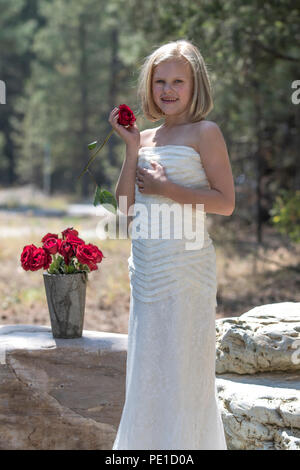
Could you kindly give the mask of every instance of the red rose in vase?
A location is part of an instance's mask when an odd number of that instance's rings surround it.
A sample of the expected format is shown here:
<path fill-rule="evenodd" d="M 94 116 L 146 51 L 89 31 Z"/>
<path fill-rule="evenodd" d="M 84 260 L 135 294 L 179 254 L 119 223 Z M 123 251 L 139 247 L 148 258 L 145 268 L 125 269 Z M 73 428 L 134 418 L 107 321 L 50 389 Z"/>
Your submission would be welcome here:
<path fill-rule="evenodd" d="M 85 241 L 78 237 L 74 235 L 70 234 L 66 236 L 66 241 L 71 244 L 75 253 L 76 253 L 78 245 L 84 245 L 85 243 Z"/>
<path fill-rule="evenodd" d="M 44 243 L 48 238 L 54 238 L 58 239 L 58 235 L 56 234 L 49 233 L 47 234 L 43 237 L 41 241 Z"/>
<path fill-rule="evenodd" d="M 23 269 L 33 271 L 39 270 L 40 268 L 48 269 L 52 261 L 51 255 L 43 248 L 37 248 L 34 244 L 25 246 L 21 255 L 21 262 Z"/>
<path fill-rule="evenodd" d="M 32 244 L 24 247 L 22 252 L 20 261 L 23 268 L 25 271 L 31 270 L 31 261 L 33 252 L 38 248 L 33 244 Z"/>
<path fill-rule="evenodd" d="M 88 266 L 91 271 L 99 269 L 98 268 L 97 263 L 101 262 L 103 257 L 104 257 L 103 253 L 94 245 L 92 244 L 88 244 L 86 245 L 82 245 L 78 246 L 76 256 L 79 262 Z"/>
<path fill-rule="evenodd" d="M 62 240 L 61 243 L 59 250 L 59 254 L 60 254 L 63 256 L 65 264 L 68 265 L 69 265 L 71 260 L 76 254 L 75 250 L 74 250 L 72 245 L 66 240 Z"/>
<path fill-rule="evenodd" d="M 78 236 L 78 231 L 74 229 L 72 228 L 74 227 L 69 227 L 71 228 L 68 228 L 61 232 L 62 234 L 62 239 L 66 239 L 68 235 Z"/>
<path fill-rule="evenodd" d="M 41 268 L 48 269 L 51 264 L 52 260 L 51 256 L 47 251 L 42 248 L 37 248 L 33 253 L 32 266 L 32 270 L 35 271 L 41 269 Z"/>
<path fill-rule="evenodd" d="M 54 238 L 50 237 L 46 239 L 43 244 L 43 248 L 51 254 L 55 254 L 59 251 L 61 243 L 61 240 L 57 238 Z"/>
<path fill-rule="evenodd" d="M 20 259 L 23 269 L 27 271 L 35 271 L 42 268 L 47 269 L 49 274 L 73 274 L 79 272 L 87 272 L 98 269 L 97 264 L 101 262 L 104 256 L 102 252 L 97 246 L 90 244 L 86 245 L 84 240 L 78 237 L 78 231 L 71 227 L 62 231 L 62 239 L 58 238 L 57 234 L 48 233 L 42 238 L 43 246 L 39 249 L 33 244 L 24 246 Z"/>

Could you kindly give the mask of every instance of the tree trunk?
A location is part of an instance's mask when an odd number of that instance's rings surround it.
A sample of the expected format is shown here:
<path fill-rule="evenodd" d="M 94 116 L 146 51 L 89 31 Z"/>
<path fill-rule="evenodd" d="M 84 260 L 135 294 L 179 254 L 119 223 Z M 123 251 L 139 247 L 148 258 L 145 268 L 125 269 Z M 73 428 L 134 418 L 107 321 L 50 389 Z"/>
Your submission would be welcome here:
<path fill-rule="evenodd" d="M 86 37 L 86 20 L 83 14 L 80 16 L 79 33 L 80 63 L 79 64 L 79 81 L 80 97 L 81 107 L 80 105 L 81 118 L 81 123 L 79 136 L 80 142 L 79 148 L 81 149 L 82 160 L 83 165 L 86 160 L 85 156 L 88 156 L 87 142 L 86 141 L 88 134 L 88 96 L 87 73 L 88 69 L 87 64 Z M 85 173 L 81 178 L 81 195 L 83 198 L 87 198 L 89 194 L 89 187 L 90 181 L 88 173 Z"/>
<path fill-rule="evenodd" d="M 255 76 L 252 79 L 252 84 L 254 92 L 254 126 L 256 126 L 256 144 L 255 161 L 256 183 L 256 239 L 258 244 L 262 243 L 263 236 L 262 229 L 262 207 L 261 203 L 262 195 L 261 187 L 262 171 L 262 161 L 263 157 L 262 146 L 262 120 L 261 97 L 259 83 Z M 252 56 L 254 73 L 255 75 L 255 66 L 257 58 L 257 51 L 256 44 L 254 41 L 253 46 L 253 52 Z"/>
<path fill-rule="evenodd" d="M 109 99 L 109 107 L 110 105 L 109 113 L 115 106 L 119 105 L 116 103 L 117 93 L 117 76 L 119 68 L 118 53 L 118 42 L 119 36 L 117 28 L 113 28 L 111 32 L 111 53 L 110 76 Z M 108 142 L 108 146 L 109 160 L 112 166 L 116 166 L 116 156 L 115 152 L 116 140 L 116 136 L 113 134 L 111 138 L 110 138 Z"/>

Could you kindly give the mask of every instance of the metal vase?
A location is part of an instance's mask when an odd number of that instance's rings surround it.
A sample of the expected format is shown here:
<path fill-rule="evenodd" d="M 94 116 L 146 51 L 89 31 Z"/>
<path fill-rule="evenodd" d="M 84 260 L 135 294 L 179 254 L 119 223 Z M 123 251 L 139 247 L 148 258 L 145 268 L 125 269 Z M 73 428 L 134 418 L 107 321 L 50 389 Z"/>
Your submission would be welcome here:
<path fill-rule="evenodd" d="M 85 306 L 87 275 L 85 272 L 79 272 L 72 274 L 50 274 L 44 271 L 43 275 L 49 312 L 50 316 L 53 338 L 78 338 L 82 336 Z"/>

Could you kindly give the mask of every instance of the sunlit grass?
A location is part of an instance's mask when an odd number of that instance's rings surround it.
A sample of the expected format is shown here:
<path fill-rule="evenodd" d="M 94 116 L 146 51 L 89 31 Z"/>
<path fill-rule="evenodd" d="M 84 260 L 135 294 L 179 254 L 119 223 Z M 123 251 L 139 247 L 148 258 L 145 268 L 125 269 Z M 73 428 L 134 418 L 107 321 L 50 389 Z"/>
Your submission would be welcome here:
<path fill-rule="evenodd" d="M 3 296 L 0 305 L 1 309 L 5 311 L 6 310 L 7 310 L 13 305 L 21 303 L 22 301 L 19 294 L 17 293 L 11 293 L 13 294 Z"/>
<path fill-rule="evenodd" d="M 96 270 L 89 274 L 88 280 L 84 329 L 122 332 L 127 333 L 130 289 L 128 270 L 128 258 L 130 254 L 131 239 L 99 239 L 96 235 L 96 229 L 99 222 L 99 217 L 37 217 L 21 214 L 7 214 L 0 211 L 0 323 L 24 323 L 49 324 L 49 315 L 43 279 L 42 270 L 35 272 L 25 272 L 20 265 L 20 256 L 24 246 L 33 243 L 37 246 L 42 246 L 41 239 L 47 232 L 56 233 L 61 237 L 61 231 L 68 227 L 74 227 L 85 241 L 97 245 L 102 251 L 105 257 Z M 217 319 L 221 316 L 237 316 L 258 305 L 275 302 L 292 301 L 299 301 L 299 275 L 290 268 L 297 265 L 297 257 L 294 250 L 290 251 L 284 244 L 274 249 L 270 247 L 258 250 L 259 259 L 246 251 L 236 243 L 236 231 L 233 227 L 230 231 L 228 227 L 217 226 L 210 232 L 215 245 L 217 258 L 218 300 Z M 249 233 L 239 233 L 239 239 L 246 241 Z M 4 236 L 6 230 L 12 230 L 10 235 Z M 85 238 L 85 233 L 90 235 Z"/>
<path fill-rule="evenodd" d="M 39 302 L 44 301 L 45 294 L 43 285 L 40 287 L 34 287 L 23 289 L 19 292 L 18 297 L 19 301 L 26 304 L 31 304 L 35 302 Z"/>

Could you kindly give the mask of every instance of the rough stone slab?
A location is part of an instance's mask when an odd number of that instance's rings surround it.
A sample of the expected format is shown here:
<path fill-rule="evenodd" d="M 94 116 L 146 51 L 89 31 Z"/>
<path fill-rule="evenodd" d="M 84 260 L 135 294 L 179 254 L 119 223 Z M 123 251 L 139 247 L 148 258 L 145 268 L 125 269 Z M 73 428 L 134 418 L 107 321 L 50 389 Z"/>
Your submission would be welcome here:
<path fill-rule="evenodd" d="M 83 338 L 69 339 L 53 339 L 50 326 L 18 325 L 0 326 L 0 449 L 99 449 L 108 450 L 112 448 L 124 404 L 127 345 L 127 335 L 83 330 Z M 217 377 L 218 396 L 229 449 L 300 449 L 300 371 L 258 373 L 254 375 L 225 374 Z"/>
<path fill-rule="evenodd" d="M 0 449 L 40 449 L 44 450 L 75 449 L 103 449 L 108 450 L 112 448 L 123 407 L 125 396 L 125 380 L 127 349 L 127 335 L 83 330 L 83 338 L 69 339 L 53 339 L 50 326 L 16 325 L 0 325 Z"/>
<path fill-rule="evenodd" d="M 226 437 L 228 449 L 235 450 L 300 450 L 300 372 L 290 373 L 276 372 L 272 373 L 261 373 L 254 375 L 244 375 L 226 374 L 217 377 L 217 388 L 219 401 Z"/>
<path fill-rule="evenodd" d="M 218 374 L 228 373 L 247 374 L 253 374 L 266 371 L 295 371 L 300 370 L 300 303 L 284 302 L 259 306 L 240 316 L 216 320 L 217 353 L 216 370 Z"/>

